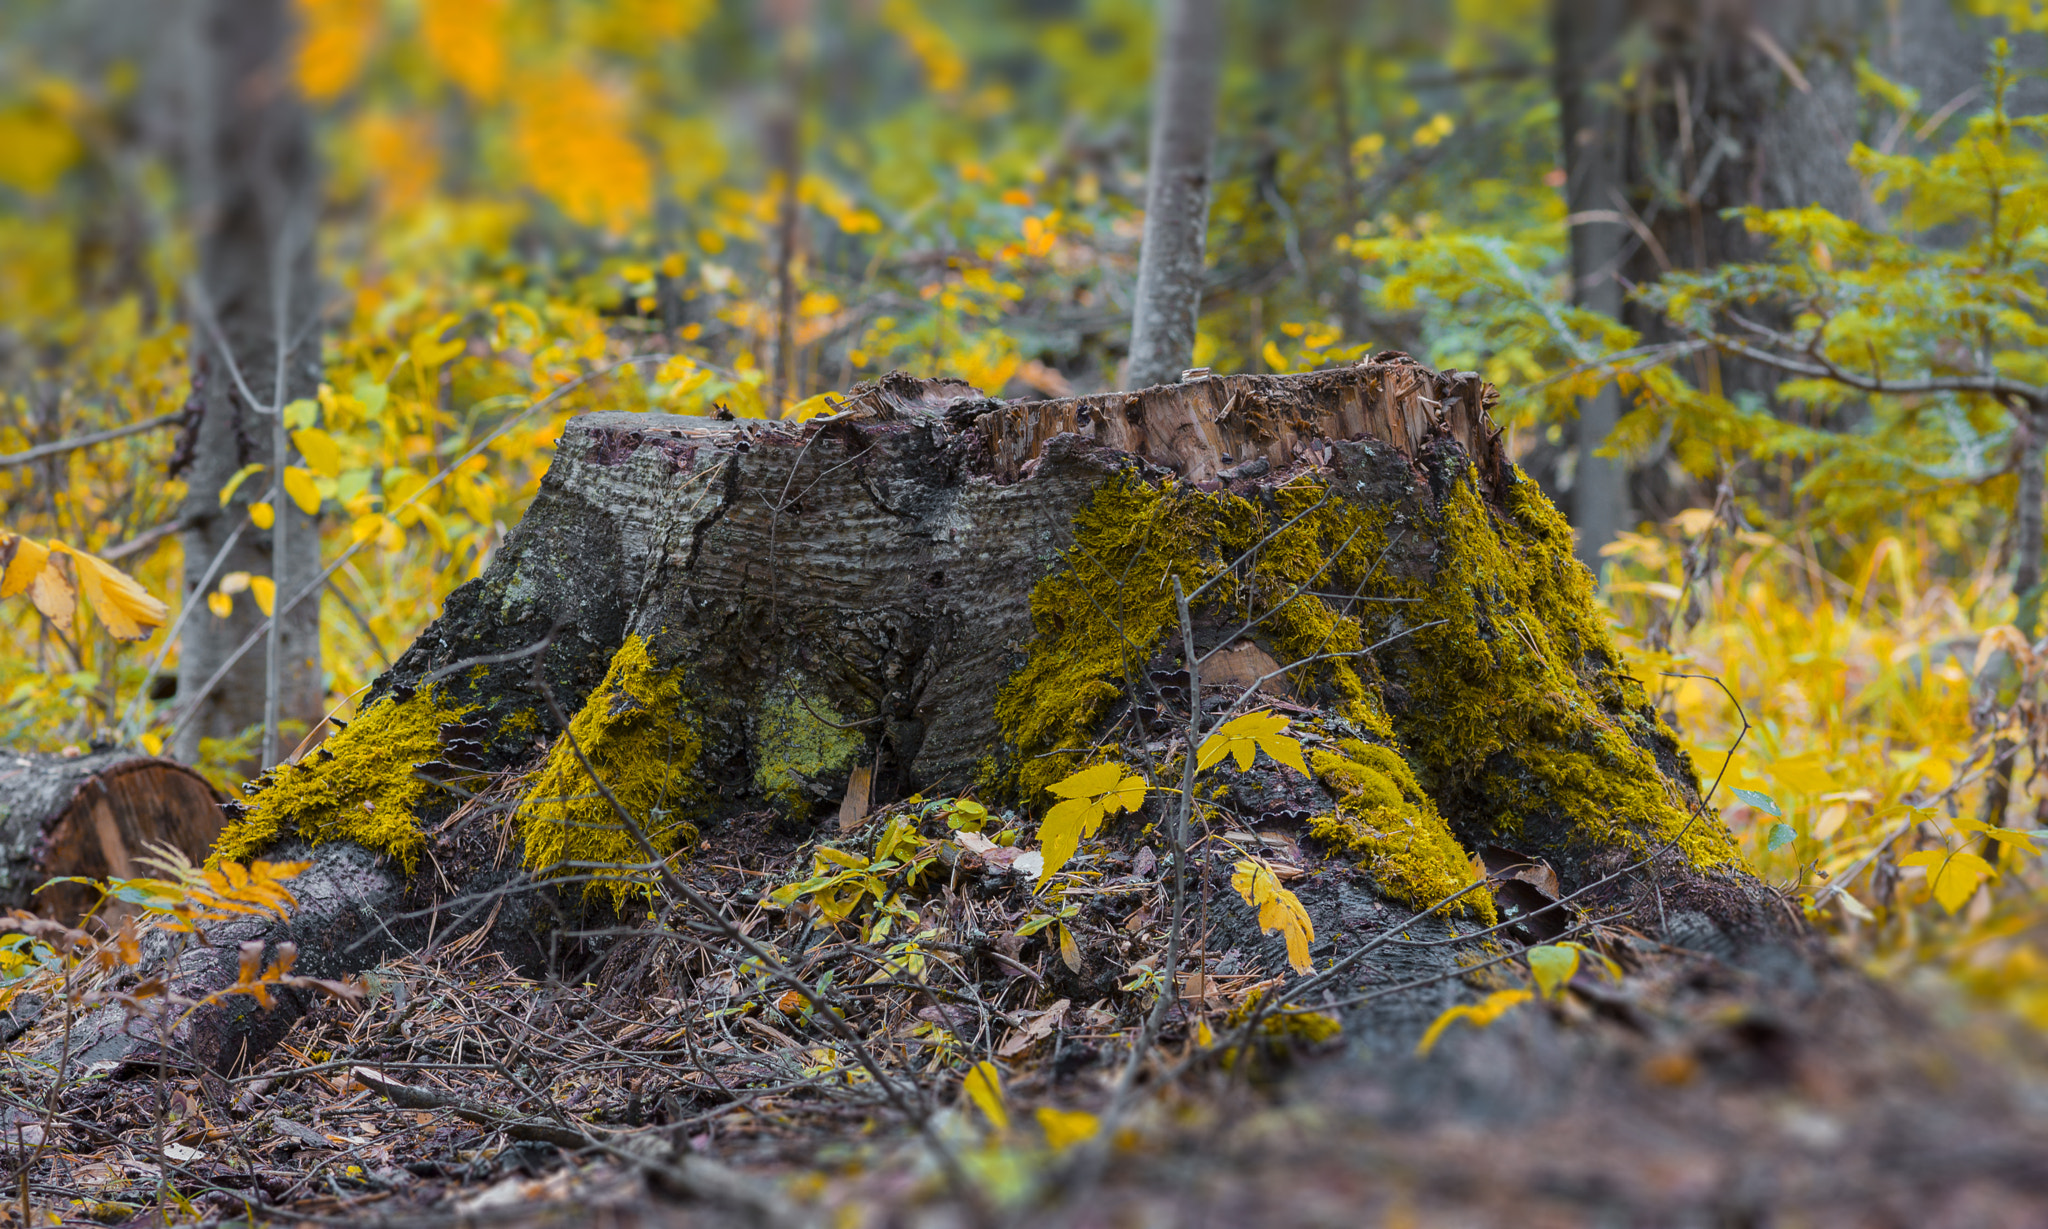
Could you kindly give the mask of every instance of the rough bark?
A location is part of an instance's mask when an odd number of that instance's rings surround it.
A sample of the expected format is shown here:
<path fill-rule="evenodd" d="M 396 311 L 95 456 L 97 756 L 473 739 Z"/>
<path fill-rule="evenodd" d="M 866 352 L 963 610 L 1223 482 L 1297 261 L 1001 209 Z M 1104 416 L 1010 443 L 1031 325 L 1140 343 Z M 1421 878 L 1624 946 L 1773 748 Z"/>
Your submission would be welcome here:
<path fill-rule="evenodd" d="M 225 823 L 215 791 L 197 773 L 170 761 L 119 750 L 72 757 L 26 753 L 0 754 L 0 884 L 0 910 L 26 909 L 71 925 L 98 901 L 99 893 L 81 884 L 54 884 L 38 892 L 53 877 L 76 876 L 100 880 L 138 875 L 135 859 L 157 845 L 170 845 L 195 862 L 204 859 Z"/>
<path fill-rule="evenodd" d="M 997 402 L 960 383 L 894 376 L 850 393 L 844 413 L 798 426 L 603 412 L 572 421 L 534 504 L 482 577 L 451 593 L 444 613 L 378 683 L 358 720 L 302 763 L 276 770 L 221 839 L 222 856 L 313 856 L 299 917 L 301 972 L 335 977 L 436 935 L 443 944 L 482 927 L 530 969 L 547 965 L 556 912 L 608 911 L 606 900 L 519 886 L 519 863 L 544 882 L 561 862 L 643 861 L 580 766 L 583 756 L 664 853 L 730 824 L 796 843 L 839 829 L 851 781 L 864 775 L 869 805 L 965 791 L 1036 817 L 1048 782 L 1080 765 L 1089 744 L 1168 781 L 1175 716 L 1189 701 L 1179 630 L 1158 615 L 1173 586 L 1228 572 L 1194 607 L 1197 652 L 1226 648 L 1201 669 L 1205 710 L 1240 696 L 1265 668 L 1344 650 L 1265 687 L 1311 745 L 1314 779 L 1265 763 L 1204 778 L 1220 824 L 1300 857 L 1321 958 L 1473 881 L 1476 855 L 1502 882 L 1411 930 L 1443 938 L 1539 908 L 1554 892 L 1592 888 L 1579 902 L 1665 939 L 1732 955 L 1794 942 L 1800 929 L 1741 868 L 1684 755 L 1607 639 L 1561 519 L 1502 454 L 1484 382 L 1391 355 L 1354 367 L 1288 376 L 1237 376 L 1057 401 Z M 1350 1009 L 1346 1034 L 1363 1047 L 1403 1045 L 1461 990 L 1452 946 L 1390 949 L 1371 977 L 1445 976 L 1429 991 Z M 1226 890 L 1212 903 L 1215 941 L 1243 969 L 1283 970 L 1282 948 Z M 1099 999 L 1126 973 L 1093 947 L 1063 993 Z M 189 1044 L 223 1062 L 244 1054 L 237 1027 L 210 1016 Z M 1104 850 L 1128 858 L 1169 803 L 1162 791 L 1135 823 L 1106 831 Z M 232 944 L 187 957 L 193 987 L 232 973 Z M 553 708 L 576 715 L 576 749 L 557 735 Z M 94 1062 L 125 1050 L 113 1025 Z"/>
<path fill-rule="evenodd" d="M 309 117 L 291 85 L 291 6 L 284 0 L 208 0 L 194 6 L 184 34 L 184 97 L 192 111 L 182 169 L 198 250 L 202 302 L 193 305 L 194 394 L 204 408 L 178 455 L 189 460 L 184 546 L 186 602 L 204 602 L 197 585 L 225 548 L 224 572 L 241 571 L 276 577 L 280 602 L 308 585 L 319 571 L 316 523 L 277 491 L 273 451 L 274 407 L 315 394 L 321 370 L 313 233 L 318 214 L 318 185 Z M 180 646 L 178 723 L 172 753 L 188 762 L 198 758 L 202 739 L 235 737 L 265 721 L 267 645 L 229 661 L 265 621 L 253 602 L 243 599 L 225 620 L 205 612 L 187 624 Z M 306 732 L 324 713 L 317 595 L 280 613 L 280 717 Z M 245 482 L 224 508 L 217 495 L 242 465 L 267 464 L 272 469 Z M 273 530 L 241 529 L 251 504 L 267 499 L 277 511 Z M 226 666 L 225 675 L 203 696 L 198 693 Z"/>
<path fill-rule="evenodd" d="M 1192 361 L 1203 281 L 1210 175 L 1223 37 L 1220 6 L 1215 0 L 1163 0 L 1147 176 L 1146 211 L 1134 305 L 1127 383 L 1135 388 L 1172 382 Z"/>

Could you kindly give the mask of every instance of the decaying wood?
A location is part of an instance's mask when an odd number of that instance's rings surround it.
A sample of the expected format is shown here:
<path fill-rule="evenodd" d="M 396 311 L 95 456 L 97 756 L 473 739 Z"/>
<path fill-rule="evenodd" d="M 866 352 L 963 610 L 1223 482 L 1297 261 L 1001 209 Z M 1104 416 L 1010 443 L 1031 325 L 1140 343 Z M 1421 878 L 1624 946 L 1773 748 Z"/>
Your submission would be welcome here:
<path fill-rule="evenodd" d="M 560 933 L 597 906 L 526 879 L 508 805 L 464 803 L 465 792 L 533 769 L 557 735 L 549 711 L 581 708 L 630 636 L 642 637 L 659 669 L 684 672 L 701 830 L 765 825 L 789 846 L 859 827 L 859 816 L 909 797 L 960 794 L 1014 756 L 992 706 L 1034 639 L 1033 588 L 1072 561 L 1076 516 L 1110 483 L 1179 481 L 1193 493 L 1227 490 L 1256 507 L 1282 484 L 1307 479 L 1399 525 L 1382 560 L 1386 574 L 1429 587 L 1447 543 L 1429 525 L 1446 492 L 1473 483 L 1497 522 L 1518 482 L 1487 413 L 1494 391 L 1471 373 L 1442 374 L 1393 354 L 1353 367 L 1295 375 L 1210 377 L 1128 393 L 1004 404 L 960 383 L 894 376 L 850 392 L 838 413 L 799 426 L 622 413 L 588 414 L 569 423 L 541 491 L 482 576 L 449 595 L 443 614 L 378 682 L 367 704 L 433 693 L 468 713 L 442 730 L 443 759 L 417 771 L 465 783 L 422 804 L 426 849 L 415 870 L 340 839 L 308 848 L 288 832 L 264 856 L 313 858 L 291 928 L 303 973 L 330 978 L 370 968 L 391 954 L 456 943 L 495 945 L 530 973 L 581 978 L 562 963 L 595 954 Z M 1733 956 L 1800 945 L 1800 923 L 1741 871 L 1702 871 L 1591 835 L 1586 816 L 1538 814 L 1514 835 L 1492 832 L 1497 806 L 1472 780 L 1444 779 L 1437 803 L 1470 851 L 1505 842 L 1510 859 L 1549 867 L 1572 904 L 1661 939 Z M 1342 856 L 1308 846 L 1301 823 L 1336 804 L 1326 785 L 1275 771 L 1235 782 L 1231 801 L 1247 839 L 1302 853 L 1309 874 L 1295 883 L 1323 941 L 1319 961 L 1412 912 Z M 1432 1015 L 1461 997 L 1459 938 L 1478 924 L 1437 916 L 1414 922 L 1411 938 L 1441 943 L 1375 951 L 1368 982 L 1422 987 L 1413 995 L 1352 997 L 1345 1035 L 1364 1047 L 1405 1047 Z M 1646 703 L 1614 696 L 1573 700 L 1650 755 L 1674 804 L 1701 810 L 1699 782 Z M 1252 686 L 1276 658 L 1272 646 L 1210 620 L 1195 628 L 1198 652 L 1220 647 L 1206 694 Z M 1211 952 L 1239 949 L 1246 968 L 1284 969 L 1277 937 L 1265 937 L 1233 892 L 1210 902 Z M 259 1052 L 278 1026 L 249 1016 L 199 1021 L 186 1043 L 201 1062 L 231 1066 Z M 1128 972 L 1103 940 L 1089 938 L 1075 970 L 1054 959 L 1043 974 L 1077 1004 L 1115 996 Z M 785 765 L 773 715 L 799 710 L 857 745 L 824 767 Z M 1408 677 L 1436 668 L 1401 632 L 1375 660 L 1398 725 Z M 198 992 L 236 967 L 227 940 L 217 951 L 188 953 L 178 973 Z M 93 1063 L 132 1063 L 139 1052 L 111 1021 L 81 1040 Z M 323 755 L 387 755 L 337 739 L 277 781 L 322 771 Z M 1477 633 L 1536 644 L 1531 629 L 1481 611 Z M 1304 717 L 1328 716 L 1328 697 L 1264 687 Z M 1178 648 L 1162 646 L 1134 675 L 1171 678 Z"/>
<path fill-rule="evenodd" d="M 203 860 L 218 836 L 224 819 L 216 792 L 198 773 L 171 761 L 119 750 L 77 756 L 0 752 L 0 909 L 27 909 L 72 925 L 100 899 L 97 891 L 83 884 L 45 884 L 54 877 L 127 878 L 138 875 L 136 859 L 157 845 L 169 845 L 194 861 Z"/>

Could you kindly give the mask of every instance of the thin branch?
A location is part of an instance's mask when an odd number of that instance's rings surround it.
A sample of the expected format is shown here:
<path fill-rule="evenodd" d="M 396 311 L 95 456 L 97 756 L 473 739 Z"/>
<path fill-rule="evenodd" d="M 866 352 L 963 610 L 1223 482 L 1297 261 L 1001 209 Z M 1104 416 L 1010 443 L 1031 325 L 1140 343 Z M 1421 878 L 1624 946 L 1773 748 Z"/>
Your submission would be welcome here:
<path fill-rule="evenodd" d="M 161 415 L 119 427 L 72 437 L 35 446 L 20 452 L 0 455 L 0 469 L 19 466 L 133 435 L 178 425 L 183 419 L 183 411 L 178 411 Z"/>

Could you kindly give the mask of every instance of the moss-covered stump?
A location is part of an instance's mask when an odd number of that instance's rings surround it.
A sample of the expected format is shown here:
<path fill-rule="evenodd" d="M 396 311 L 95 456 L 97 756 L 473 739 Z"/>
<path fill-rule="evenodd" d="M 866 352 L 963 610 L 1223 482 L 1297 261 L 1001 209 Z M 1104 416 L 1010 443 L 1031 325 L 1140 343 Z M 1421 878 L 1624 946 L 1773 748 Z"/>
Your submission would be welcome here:
<path fill-rule="evenodd" d="M 842 412 L 803 425 L 598 413 L 571 422 L 540 494 L 480 579 L 465 585 L 372 693 L 359 720 L 306 762 L 275 773 L 222 837 L 221 855 L 242 858 L 310 845 L 316 857 L 380 864 L 395 924 L 310 955 L 316 974 L 344 973 L 439 927 L 440 941 L 493 918 L 492 939 L 540 960 L 554 909 L 629 907 L 645 880 L 602 867 L 644 858 L 584 769 L 585 758 L 664 856 L 727 824 L 765 825 L 793 847 L 903 797 L 966 794 L 1035 818 L 1050 799 L 1045 787 L 1089 763 L 1111 758 L 1174 783 L 1192 694 L 1175 608 L 1175 584 L 1192 593 L 1198 700 L 1213 714 L 1258 688 L 1307 746 L 1311 779 L 1266 761 L 1201 777 L 1205 829 L 1286 853 L 1316 928 L 1319 966 L 1363 935 L 1469 887 L 1487 868 L 1548 867 L 1471 891 L 1412 932 L 1417 939 L 1477 929 L 1563 893 L 1600 884 L 1574 906 L 1643 934 L 1731 952 L 1788 939 L 1798 927 L 1740 867 L 1732 838 L 1702 803 L 1698 777 L 1605 630 L 1563 519 L 1502 453 L 1483 382 L 1391 355 L 1350 368 L 1287 376 L 1219 376 L 1131 393 L 1001 404 L 957 383 L 893 376 L 849 394 Z M 1214 894 L 1211 943 L 1237 972 L 1281 972 L 1282 952 L 1227 889 Z M 1355 1015 L 1358 1036 L 1406 1037 L 1460 990 L 1453 982 Z M 1389 948 L 1358 975 L 1366 987 L 1457 968 L 1458 946 Z M 1099 838 L 1110 860 L 1155 847 L 1172 798 L 1159 788 L 1139 813 L 1113 819 Z M 1129 977 L 1111 944 L 1084 942 L 1075 1001 Z M 550 893 L 492 893 L 519 870 L 581 884 Z M 469 789 L 494 771 L 500 793 L 477 798 Z"/>

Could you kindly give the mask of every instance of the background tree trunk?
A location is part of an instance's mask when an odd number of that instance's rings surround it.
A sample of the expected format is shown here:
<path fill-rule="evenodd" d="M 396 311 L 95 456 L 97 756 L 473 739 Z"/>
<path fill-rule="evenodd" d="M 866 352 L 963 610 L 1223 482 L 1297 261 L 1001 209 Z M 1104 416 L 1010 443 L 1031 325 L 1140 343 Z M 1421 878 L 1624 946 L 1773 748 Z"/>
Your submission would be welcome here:
<path fill-rule="evenodd" d="M 212 315 L 225 350 L 202 320 L 193 321 L 194 390 L 204 406 L 189 448 L 187 513 L 196 523 L 183 534 L 187 604 L 206 600 L 197 584 L 225 548 L 225 571 L 276 577 L 279 606 L 314 580 L 320 563 L 315 520 L 273 493 L 275 467 L 244 482 L 224 509 L 217 494 L 243 465 L 272 463 L 273 417 L 261 411 L 316 393 L 321 369 L 314 239 L 320 192 L 308 116 L 292 86 L 290 5 L 284 0 L 202 0 L 182 29 L 182 91 L 193 114 L 182 164 L 199 259 L 197 316 Z M 226 620 L 201 611 L 187 623 L 179 650 L 179 718 L 172 753 L 189 763 L 199 757 L 201 739 L 235 737 L 264 722 L 267 647 L 260 643 L 235 661 L 207 695 L 197 694 L 266 621 L 246 594 Z M 280 716 L 304 733 L 323 716 L 324 681 L 320 661 L 318 592 L 280 614 Z M 276 532 L 243 527 L 250 504 L 270 498 L 287 547 L 281 558 L 272 550 Z"/>
<path fill-rule="evenodd" d="M 1557 0 L 1553 13 L 1554 64 L 1565 163 L 1573 302 L 1578 307 L 1620 319 L 1625 298 L 1621 280 L 1629 231 L 1616 210 L 1623 208 L 1621 169 L 1627 132 L 1619 103 L 1622 37 L 1627 30 L 1627 0 Z M 1603 565 L 1599 551 L 1630 521 L 1624 461 L 1599 455 L 1621 414 L 1620 394 L 1611 386 L 1580 402 L 1568 491 L 1579 557 L 1597 577 Z"/>
<path fill-rule="evenodd" d="M 1821 206 L 1853 220 L 1875 223 L 1874 203 L 1846 159 L 1858 139 L 1887 148 L 1939 113 L 1968 115 L 1968 92 L 1980 83 L 1992 23 L 1959 15 L 1947 0 L 1805 0 L 1767 5 L 1651 4 L 1638 0 L 1556 0 L 1553 7 L 1553 53 L 1569 211 L 1575 303 L 1622 321 L 1653 342 L 1670 336 L 1658 317 L 1625 301 L 1627 288 L 1653 281 L 1669 270 L 1764 258 L 1760 242 L 1729 209 Z M 1590 567 L 1600 547 L 1637 515 L 1663 519 L 1700 500 L 1692 481 L 1663 454 L 1603 460 L 1590 455 L 1626 408 L 1610 389 L 1582 404 L 1568 468 L 1552 457 L 1531 457 L 1540 481 L 1569 508 Z M 1855 79 L 1859 57 L 1923 95 L 1922 113 L 1902 129 L 1886 113 L 1867 124 Z M 1697 358 L 1692 379 L 1710 392 L 1772 397 L 1780 377 L 1761 368 L 1709 354 Z"/>
<path fill-rule="evenodd" d="M 1192 360 L 1203 280 L 1210 177 L 1223 39 L 1220 5 L 1216 0 L 1162 0 L 1147 178 L 1146 211 L 1133 311 L 1127 386 L 1142 387 L 1173 382 Z"/>

